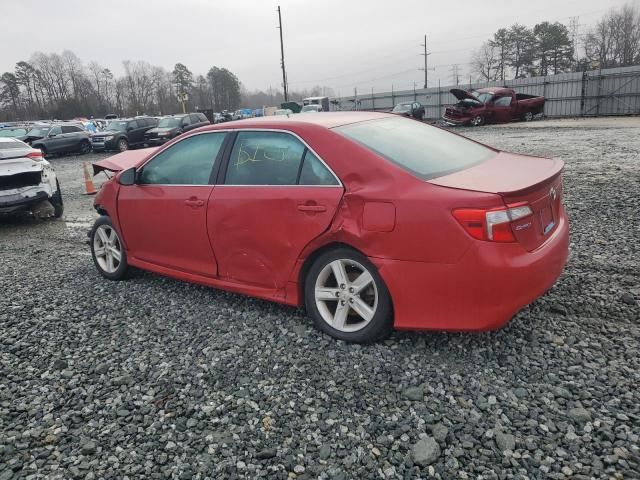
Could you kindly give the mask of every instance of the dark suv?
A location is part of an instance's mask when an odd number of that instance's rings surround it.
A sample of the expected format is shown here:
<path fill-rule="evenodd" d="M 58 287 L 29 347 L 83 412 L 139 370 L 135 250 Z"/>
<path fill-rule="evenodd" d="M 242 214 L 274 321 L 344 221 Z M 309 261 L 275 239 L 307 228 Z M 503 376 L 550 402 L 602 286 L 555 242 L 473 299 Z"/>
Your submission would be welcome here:
<path fill-rule="evenodd" d="M 83 153 L 87 153 L 91 152 L 90 134 L 78 125 L 71 123 L 68 124 L 63 123 L 42 127 L 38 127 L 27 132 L 27 137 L 32 138 L 37 138 L 30 142 L 32 148 L 40 149 L 44 155 L 76 152 Z M 35 135 L 34 130 L 38 131 L 39 138 Z"/>
<path fill-rule="evenodd" d="M 116 150 L 122 152 L 131 147 L 139 146 L 143 146 L 145 142 L 144 135 L 149 129 L 154 128 L 157 124 L 157 119 L 149 117 L 137 117 L 135 118 L 111 120 L 104 131 L 92 135 L 91 141 L 94 151 Z"/>
<path fill-rule="evenodd" d="M 185 114 L 175 115 L 162 117 L 158 122 L 157 127 L 147 131 L 145 134 L 145 143 L 151 145 L 160 145 L 184 132 L 203 126 L 210 124 L 206 116 L 202 113 Z"/>

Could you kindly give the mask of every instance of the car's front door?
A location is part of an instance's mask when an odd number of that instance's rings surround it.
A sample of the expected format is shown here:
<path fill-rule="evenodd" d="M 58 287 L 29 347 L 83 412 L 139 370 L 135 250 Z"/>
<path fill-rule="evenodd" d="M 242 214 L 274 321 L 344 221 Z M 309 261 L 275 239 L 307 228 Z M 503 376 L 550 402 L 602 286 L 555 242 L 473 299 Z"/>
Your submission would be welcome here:
<path fill-rule="evenodd" d="M 216 273 L 216 262 L 208 236 L 206 223 L 207 203 L 214 188 L 210 180 L 213 168 L 220 155 L 225 136 L 225 132 L 210 132 L 187 137 L 155 156 L 138 171 L 135 185 L 121 186 L 118 198 L 118 213 L 124 239 L 130 256 L 143 261 L 180 271 L 213 277 Z"/>
<path fill-rule="evenodd" d="M 342 185 L 328 168 L 305 144 L 292 134 L 272 131 L 241 131 L 237 135 L 226 165 L 224 180 L 212 192 L 207 211 L 207 223 L 218 265 L 218 275 L 227 280 L 275 290 L 284 289 L 301 251 L 311 241 L 329 228 L 343 193 Z"/>
<path fill-rule="evenodd" d="M 512 121 L 512 96 L 509 94 L 503 96 L 495 97 L 493 101 L 493 109 L 495 122 L 500 123 L 506 123 Z"/>

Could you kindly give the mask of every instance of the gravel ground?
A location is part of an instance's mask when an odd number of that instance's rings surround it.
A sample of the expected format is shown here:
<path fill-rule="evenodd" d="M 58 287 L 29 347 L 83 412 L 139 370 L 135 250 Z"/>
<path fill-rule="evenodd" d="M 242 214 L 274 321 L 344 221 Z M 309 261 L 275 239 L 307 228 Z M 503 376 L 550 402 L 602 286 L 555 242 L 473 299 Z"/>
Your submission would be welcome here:
<path fill-rule="evenodd" d="M 314 330 L 302 311 L 138 272 L 127 282 L 107 282 L 96 273 L 85 240 L 94 215 L 90 197 L 82 196 L 81 162 L 97 160 L 98 155 L 52 159 L 61 179 L 67 209 L 64 220 L 0 220 L 0 480 L 16 478 L 432 478 L 449 479 L 640 478 L 640 312 L 639 197 L 640 119 L 552 122 L 458 130 L 465 135 L 513 151 L 560 156 L 566 162 L 565 201 L 571 221 L 571 258 L 564 274 L 549 293 L 525 309 L 499 332 L 478 334 L 396 333 L 386 342 L 363 347 L 336 341 Z"/>

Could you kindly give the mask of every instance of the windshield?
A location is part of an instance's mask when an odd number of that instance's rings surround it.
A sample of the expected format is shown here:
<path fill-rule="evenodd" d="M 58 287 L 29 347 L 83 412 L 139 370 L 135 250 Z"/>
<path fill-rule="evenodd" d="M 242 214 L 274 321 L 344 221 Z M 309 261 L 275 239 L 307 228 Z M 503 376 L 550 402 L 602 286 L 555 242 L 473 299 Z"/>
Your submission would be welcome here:
<path fill-rule="evenodd" d="M 442 129 L 401 117 L 358 122 L 333 129 L 348 138 L 355 141 L 420 178 L 427 180 L 465 169 L 487 160 L 497 153 L 488 147 Z"/>
<path fill-rule="evenodd" d="M 26 134 L 29 136 L 39 136 L 43 137 L 46 136 L 47 132 L 49 131 L 50 127 L 37 127 L 32 129 Z"/>
<path fill-rule="evenodd" d="M 322 108 L 318 105 L 307 105 L 302 107 L 301 112 L 319 112 L 321 109 Z"/>
<path fill-rule="evenodd" d="M 178 127 L 180 126 L 181 118 L 177 118 L 174 117 L 170 118 L 161 118 L 158 123 L 157 127 L 160 128 L 173 128 Z"/>
<path fill-rule="evenodd" d="M 9 128 L 11 129 L 0 129 L 0 137 L 16 137 L 25 135 L 28 131 L 25 129 L 13 129 Z"/>
<path fill-rule="evenodd" d="M 475 97 L 481 102 L 485 104 L 493 97 L 493 93 L 489 92 L 483 92 L 473 91 L 472 94 Z"/>
<path fill-rule="evenodd" d="M 409 103 L 405 103 L 407 104 L 399 104 L 394 107 L 392 111 L 393 112 L 406 112 L 411 110 L 411 104 Z"/>
<path fill-rule="evenodd" d="M 112 131 L 126 131 L 127 123 L 128 122 L 122 121 L 112 121 L 107 125 L 107 130 Z"/>

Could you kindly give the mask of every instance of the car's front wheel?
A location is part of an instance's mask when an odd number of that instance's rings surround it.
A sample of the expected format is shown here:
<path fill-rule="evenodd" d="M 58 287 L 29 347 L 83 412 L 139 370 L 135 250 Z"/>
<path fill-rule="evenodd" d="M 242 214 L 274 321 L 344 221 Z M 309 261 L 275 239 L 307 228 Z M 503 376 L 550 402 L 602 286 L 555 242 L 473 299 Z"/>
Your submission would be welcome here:
<path fill-rule="evenodd" d="M 480 115 L 476 115 L 476 116 L 472 118 L 471 122 L 472 126 L 480 126 L 484 124 L 484 118 Z"/>
<path fill-rule="evenodd" d="M 347 248 L 339 248 L 320 255 L 313 263 L 305 279 L 305 302 L 307 311 L 314 321 L 316 327 L 334 337 L 346 341 L 358 343 L 368 343 L 384 338 L 391 333 L 393 322 L 393 310 L 390 295 L 376 268 L 364 255 Z"/>
<path fill-rule="evenodd" d="M 80 143 L 80 147 L 79 149 L 81 154 L 87 154 L 91 152 L 91 145 L 89 141 L 83 141 Z"/>
<path fill-rule="evenodd" d="M 111 219 L 107 216 L 101 216 L 95 223 L 90 234 L 90 241 L 92 256 L 97 269 L 102 276 L 110 280 L 119 280 L 125 277 L 127 270 L 127 256 L 118 233 L 113 225 Z"/>
<path fill-rule="evenodd" d="M 129 146 L 128 141 L 125 139 L 123 138 L 119 140 L 117 144 L 118 150 L 119 152 L 123 152 L 127 150 L 128 150 Z"/>

